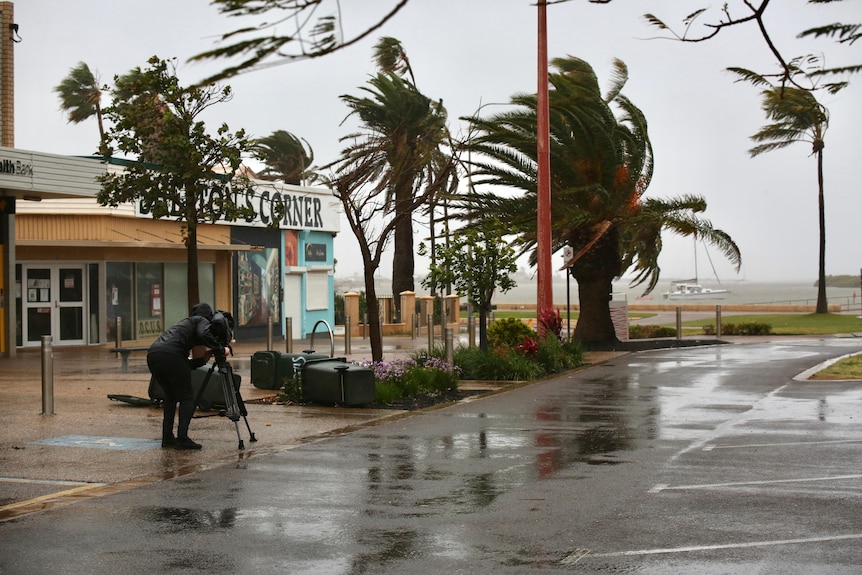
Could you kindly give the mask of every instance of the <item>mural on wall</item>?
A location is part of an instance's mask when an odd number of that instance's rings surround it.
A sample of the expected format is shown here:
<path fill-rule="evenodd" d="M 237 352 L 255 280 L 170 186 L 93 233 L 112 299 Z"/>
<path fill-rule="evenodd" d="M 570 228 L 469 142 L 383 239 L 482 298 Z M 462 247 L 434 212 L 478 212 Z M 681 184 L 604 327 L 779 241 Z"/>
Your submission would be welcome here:
<path fill-rule="evenodd" d="M 288 230 L 284 232 L 285 248 L 285 265 L 289 267 L 298 266 L 298 235 L 296 231 L 292 230 Z"/>
<path fill-rule="evenodd" d="M 253 251 L 239 252 L 236 257 L 236 322 L 238 327 L 267 325 L 271 315 L 274 322 L 278 322 L 281 314 L 280 297 L 281 292 L 280 243 L 281 232 L 277 230 L 262 230 L 251 228 L 236 228 L 231 231 L 232 242 L 262 247 Z"/>

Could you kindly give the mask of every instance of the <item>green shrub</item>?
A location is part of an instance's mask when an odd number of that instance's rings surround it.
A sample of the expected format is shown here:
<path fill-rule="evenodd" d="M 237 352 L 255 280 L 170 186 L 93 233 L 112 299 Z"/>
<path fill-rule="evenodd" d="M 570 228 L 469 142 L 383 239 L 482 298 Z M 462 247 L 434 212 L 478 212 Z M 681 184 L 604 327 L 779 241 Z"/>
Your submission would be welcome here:
<path fill-rule="evenodd" d="M 461 347 L 454 351 L 454 361 L 461 369 L 463 379 L 494 380 L 507 381 L 536 379 L 544 374 L 542 366 L 522 354 L 511 351 L 490 351 L 484 352 L 478 347 L 471 348 Z"/>
<path fill-rule="evenodd" d="M 676 337 L 677 333 L 675 328 L 665 326 L 653 325 L 632 325 L 629 329 L 629 339 L 635 339 L 658 338 L 669 337 Z"/>
<path fill-rule="evenodd" d="M 722 323 L 722 335 L 746 335 L 750 336 L 759 335 L 768 335 L 772 333 L 772 326 L 765 323 L 751 322 L 738 324 L 730 323 Z M 716 331 L 714 325 L 704 325 L 703 330 L 706 335 L 715 335 Z"/>
<path fill-rule="evenodd" d="M 489 347 L 500 350 L 510 350 L 514 349 L 526 339 L 536 336 L 532 329 L 525 324 L 519 319 L 510 317 L 496 320 L 487 328 L 487 336 Z"/>
<path fill-rule="evenodd" d="M 302 399 L 302 393 L 300 379 L 296 377 L 284 378 L 284 384 L 282 388 L 282 394 L 280 394 L 279 400 L 284 401 L 288 401 L 292 403 L 301 403 Z"/>
<path fill-rule="evenodd" d="M 583 360 L 583 356 L 580 343 L 575 340 L 561 341 L 552 335 L 548 335 L 546 339 L 538 342 L 538 350 L 533 358 L 543 369 L 545 374 L 558 373 L 581 365 Z"/>

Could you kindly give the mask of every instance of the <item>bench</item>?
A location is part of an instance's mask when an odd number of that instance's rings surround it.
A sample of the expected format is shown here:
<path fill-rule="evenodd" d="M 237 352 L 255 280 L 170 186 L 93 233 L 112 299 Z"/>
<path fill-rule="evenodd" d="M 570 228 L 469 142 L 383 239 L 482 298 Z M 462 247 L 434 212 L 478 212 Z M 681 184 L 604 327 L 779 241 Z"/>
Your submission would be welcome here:
<path fill-rule="evenodd" d="M 149 350 L 149 346 L 138 346 L 136 347 L 119 347 L 107 350 L 110 353 L 114 353 L 121 356 L 122 364 L 122 372 L 128 372 L 128 359 L 130 354 L 134 352 L 146 352 Z"/>

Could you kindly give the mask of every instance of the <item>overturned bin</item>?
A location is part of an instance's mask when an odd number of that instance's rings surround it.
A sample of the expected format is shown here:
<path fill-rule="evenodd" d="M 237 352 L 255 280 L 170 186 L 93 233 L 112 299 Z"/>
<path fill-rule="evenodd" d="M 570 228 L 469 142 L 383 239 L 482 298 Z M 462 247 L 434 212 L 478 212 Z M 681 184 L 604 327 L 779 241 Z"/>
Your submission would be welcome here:
<path fill-rule="evenodd" d="M 373 370 L 353 364 L 348 363 L 342 358 L 323 360 L 314 359 L 307 361 L 302 369 L 302 395 L 303 399 L 317 403 L 348 405 L 359 405 L 373 402 L 375 398 L 375 382 Z"/>
<path fill-rule="evenodd" d="M 253 354 L 251 364 L 251 383 L 258 389 L 275 390 L 283 388 L 285 380 L 293 378 L 295 374 L 295 359 L 301 357 L 306 361 L 320 359 L 325 359 L 329 356 L 308 351 L 301 353 L 281 353 L 277 351 L 272 350 L 268 351 L 258 351 Z"/>

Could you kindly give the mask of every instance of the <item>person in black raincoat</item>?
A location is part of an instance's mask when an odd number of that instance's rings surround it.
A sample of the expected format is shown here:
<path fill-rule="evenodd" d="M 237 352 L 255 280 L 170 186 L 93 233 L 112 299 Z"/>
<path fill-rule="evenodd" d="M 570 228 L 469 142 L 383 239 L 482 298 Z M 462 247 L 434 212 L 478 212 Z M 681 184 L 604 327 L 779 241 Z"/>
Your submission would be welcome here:
<path fill-rule="evenodd" d="M 215 352 L 226 357 L 230 351 L 213 333 L 210 329 L 213 313 L 212 307 L 207 302 L 194 305 L 190 316 L 180 321 L 166 331 L 150 346 L 147 356 L 147 364 L 150 371 L 164 390 L 165 396 L 163 407 L 162 447 L 180 449 L 201 449 L 201 445 L 191 440 L 188 435 L 189 426 L 195 409 L 192 385 L 192 370 L 205 364 Z M 207 350 L 201 357 L 189 358 L 192 348 L 204 346 Z M 179 417 L 176 436 L 174 436 L 173 429 L 178 404 L 179 406 Z"/>

